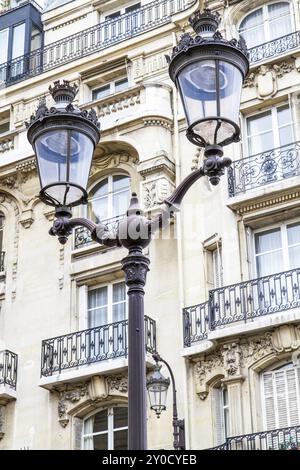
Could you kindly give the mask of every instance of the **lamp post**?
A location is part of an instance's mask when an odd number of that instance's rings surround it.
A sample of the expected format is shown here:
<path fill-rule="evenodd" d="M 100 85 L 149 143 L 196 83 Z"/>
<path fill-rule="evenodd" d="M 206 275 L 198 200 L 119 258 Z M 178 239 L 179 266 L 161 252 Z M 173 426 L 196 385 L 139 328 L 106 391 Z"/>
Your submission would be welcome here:
<path fill-rule="evenodd" d="M 40 197 L 42 201 L 55 207 L 55 220 L 49 234 L 57 236 L 60 243 L 65 244 L 74 227 L 83 226 L 89 230 L 94 241 L 107 246 L 122 246 L 128 249 L 128 255 L 122 261 L 128 293 L 128 392 L 129 412 L 128 425 L 129 429 L 128 448 L 137 450 L 147 448 L 146 416 L 146 380 L 144 324 L 144 288 L 150 260 L 143 254 L 143 250 L 150 242 L 154 231 L 168 224 L 179 207 L 185 194 L 195 181 L 205 175 L 213 185 L 217 184 L 232 160 L 223 157 L 222 147 L 239 139 L 238 115 L 242 83 L 248 71 L 249 65 L 245 43 L 241 40 L 225 40 L 217 30 L 219 16 L 206 9 L 202 14 L 198 11 L 189 18 L 197 36 L 184 34 L 169 59 L 169 73 L 180 93 L 188 126 L 187 137 L 194 145 L 205 147 L 203 166 L 188 175 L 162 204 L 160 214 L 152 219 L 147 219 L 140 208 L 136 194 L 132 194 L 130 206 L 116 233 L 109 230 L 106 225 L 81 218 L 72 218 L 72 206 L 87 202 L 87 183 L 93 152 L 100 138 L 99 128 L 95 111 L 81 111 L 72 104 L 77 89 L 66 81 L 54 83 L 50 90 L 56 105 L 49 109 L 41 101 L 35 115 L 31 116 L 28 126 L 28 137 L 36 155 L 41 186 Z"/>
<path fill-rule="evenodd" d="M 152 356 L 156 363 L 155 370 L 152 376 L 147 381 L 146 385 L 148 392 L 150 407 L 154 411 L 159 419 L 162 411 L 166 410 L 166 401 L 168 388 L 170 384 L 170 379 L 163 376 L 160 371 L 161 366 L 159 366 L 159 362 L 164 363 L 167 367 L 171 377 L 173 396 L 173 417 L 172 421 L 173 427 L 173 446 L 175 450 L 185 450 L 185 437 L 184 420 L 178 419 L 177 400 L 177 394 L 174 375 L 171 368 L 167 362 L 156 352 Z"/>

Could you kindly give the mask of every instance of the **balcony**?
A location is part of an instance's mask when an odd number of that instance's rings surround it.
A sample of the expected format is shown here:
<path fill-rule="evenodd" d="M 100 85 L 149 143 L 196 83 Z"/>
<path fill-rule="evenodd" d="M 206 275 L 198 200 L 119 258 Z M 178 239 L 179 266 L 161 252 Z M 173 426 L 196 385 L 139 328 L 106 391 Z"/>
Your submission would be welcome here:
<path fill-rule="evenodd" d="M 215 447 L 208 450 L 300 450 L 300 426 L 292 426 L 294 427 L 289 427 L 243 435 L 227 438 L 225 443 L 216 447 Z"/>
<path fill-rule="evenodd" d="M 255 65 L 260 62 L 280 56 L 286 54 L 290 51 L 297 49 L 300 45 L 300 31 L 297 31 L 281 37 L 249 49 L 249 55 L 250 65 Z"/>
<path fill-rule="evenodd" d="M 97 372 L 126 367 L 127 362 L 122 361 L 120 366 L 116 361 L 121 358 L 127 359 L 128 348 L 127 339 L 128 319 L 125 320 L 64 335 L 42 341 L 41 378 L 48 378 L 53 377 L 56 382 L 81 377 L 90 376 Z M 145 347 L 147 352 L 152 353 L 156 351 L 156 322 L 145 315 Z M 63 373 L 69 369 L 77 369 L 77 373 L 70 374 L 63 377 Z M 106 361 L 102 369 L 98 367 L 93 369 L 92 365 L 103 362 Z M 53 380 L 44 380 L 41 385 L 51 384 Z M 54 378 L 57 374 L 61 375 L 61 378 Z"/>
<path fill-rule="evenodd" d="M 267 328 L 269 324 L 265 320 L 268 316 L 300 307 L 300 268 L 291 270 L 215 289 L 209 292 L 209 300 L 201 304 L 183 309 L 184 347 L 188 347 L 205 340 L 209 340 L 221 335 L 226 337 L 226 329 L 235 324 L 239 327 L 235 330 L 231 328 L 230 334 L 257 329 Z M 278 318 L 278 322 L 282 322 L 282 318 Z"/>
<path fill-rule="evenodd" d="M 252 156 L 235 161 L 232 164 L 228 169 L 228 187 L 229 197 L 233 197 L 276 182 L 285 180 L 292 177 L 300 175 L 300 146 L 298 141 L 279 148 L 274 149 Z"/>
<path fill-rule="evenodd" d="M 62 40 L 51 43 L 26 55 L 20 57 L 0 65 L 0 79 L 7 86 L 34 76 L 68 63 L 100 51 L 151 30 L 171 22 L 173 15 L 186 9 L 183 0 L 155 0 L 130 13 L 124 14 L 113 20 L 110 19 L 73 35 L 67 37 Z"/>
<path fill-rule="evenodd" d="M 90 231 L 84 227 L 79 227 L 74 230 L 74 246 L 75 250 L 84 247 L 89 246 L 93 243 L 94 243 L 93 239 L 92 239 Z M 108 230 L 116 234 L 119 226 L 120 221 L 123 219 L 124 215 L 123 215 L 102 221 L 101 222 L 106 225 Z"/>
<path fill-rule="evenodd" d="M 0 351 L 0 405 L 3 405 L 12 400 L 16 399 L 17 370 L 18 360 L 18 356 L 14 353 L 8 350 Z"/>

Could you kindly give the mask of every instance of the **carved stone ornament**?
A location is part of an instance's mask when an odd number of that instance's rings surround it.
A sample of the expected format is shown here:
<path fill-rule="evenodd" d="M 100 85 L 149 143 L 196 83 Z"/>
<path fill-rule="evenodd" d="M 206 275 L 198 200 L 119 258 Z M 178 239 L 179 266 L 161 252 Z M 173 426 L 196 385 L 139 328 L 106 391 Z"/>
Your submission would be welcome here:
<path fill-rule="evenodd" d="M 119 375 L 117 376 L 110 376 L 106 378 L 106 381 L 108 389 L 108 395 L 115 394 L 115 392 L 127 394 L 128 390 L 128 380 L 127 376 L 123 376 Z"/>
<path fill-rule="evenodd" d="M 1 405 L 0 408 L 0 440 L 2 440 L 5 434 L 5 413 L 6 409 L 5 406 Z"/>
<path fill-rule="evenodd" d="M 129 154 L 125 153 L 115 153 L 111 154 L 105 155 L 98 159 L 97 158 L 93 159 L 90 174 L 91 177 L 96 173 L 105 169 L 110 168 L 118 168 L 121 163 L 128 163 L 133 164 L 137 163 L 138 159 Z"/>
<path fill-rule="evenodd" d="M 205 356 L 194 365 L 194 374 L 196 385 L 196 393 L 202 401 L 208 396 L 210 382 L 217 376 L 223 377 L 225 379 L 243 379 L 242 370 L 249 367 L 258 360 L 273 353 L 277 353 L 272 341 L 272 333 L 269 332 L 258 338 L 248 338 L 245 340 L 227 343 L 220 346 L 211 354 Z"/>
<path fill-rule="evenodd" d="M 267 65 L 262 65 L 255 71 L 250 73 L 246 78 L 243 85 L 244 88 L 251 87 L 256 87 L 257 97 L 263 100 L 275 96 L 278 90 L 278 79 L 283 77 L 285 74 L 290 72 L 295 69 L 295 63 L 283 62 L 279 64 Z"/>
<path fill-rule="evenodd" d="M 59 419 L 58 420 L 62 427 L 66 427 L 69 422 L 69 419 L 67 415 L 68 411 L 68 407 L 73 404 L 77 403 L 88 394 L 88 388 L 87 384 L 78 384 L 73 386 L 71 389 L 60 392 L 58 404 L 58 415 Z"/>
<path fill-rule="evenodd" d="M 297 350 L 300 346 L 300 326 L 290 325 L 282 325 L 275 330 L 272 334 L 272 341 L 274 349 L 278 352 L 291 352 Z"/>

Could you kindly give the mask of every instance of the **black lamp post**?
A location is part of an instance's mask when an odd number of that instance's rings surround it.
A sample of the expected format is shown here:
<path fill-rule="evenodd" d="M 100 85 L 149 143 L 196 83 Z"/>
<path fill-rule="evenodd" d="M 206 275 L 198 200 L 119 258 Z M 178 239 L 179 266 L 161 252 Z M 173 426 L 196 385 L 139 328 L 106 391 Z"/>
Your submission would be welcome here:
<path fill-rule="evenodd" d="M 248 70 L 247 50 L 244 41 L 233 39 L 229 41 L 223 38 L 217 30 L 219 16 L 205 9 L 203 13 L 197 12 L 190 17 L 190 22 L 197 34 L 193 37 L 185 33 L 169 58 L 170 75 L 180 92 L 188 125 L 187 137 L 195 145 L 205 147 L 203 166 L 186 177 L 164 202 L 159 215 L 152 219 L 145 218 L 138 202 L 137 196 L 133 193 L 127 216 L 120 223 L 117 233 L 110 231 L 106 225 L 81 218 L 72 218 L 72 206 L 87 202 L 87 181 L 94 149 L 100 137 L 95 111 L 81 111 L 71 104 L 77 90 L 66 82 L 55 82 L 50 91 L 55 101 L 55 106 L 49 109 L 41 101 L 35 115 L 31 116 L 28 126 L 28 138 L 36 154 L 41 185 L 40 198 L 47 204 L 55 206 L 56 218 L 50 231 L 50 235 L 56 235 L 62 245 L 66 242 L 74 227 L 83 226 L 89 230 L 94 241 L 107 246 L 124 246 L 129 252 L 122 262 L 128 293 L 129 312 L 128 317 L 128 355 L 129 449 L 147 449 L 146 412 L 146 385 L 144 319 L 144 288 L 150 260 L 141 251 L 150 243 L 153 232 L 169 223 L 187 191 L 196 180 L 206 175 L 215 186 L 232 160 L 223 157 L 222 147 L 239 139 L 238 117 L 242 82 Z"/>
<path fill-rule="evenodd" d="M 156 363 L 155 370 L 151 377 L 147 381 L 146 385 L 148 392 L 150 407 L 154 411 L 159 419 L 162 411 L 166 410 L 166 401 L 168 388 L 170 384 L 170 379 L 165 377 L 161 374 L 159 362 L 164 363 L 167 367 L 171 377 L 173 393 L 173 421 L 172 419 L 173 427 L 173 445 L 175 450 L 185 450 L 185 437 L 184 420 L 178 419 L 177 400 L 177 394 L 174 375 L 171 368 L 167 362 L 156 352 L 152 356 Z"/>

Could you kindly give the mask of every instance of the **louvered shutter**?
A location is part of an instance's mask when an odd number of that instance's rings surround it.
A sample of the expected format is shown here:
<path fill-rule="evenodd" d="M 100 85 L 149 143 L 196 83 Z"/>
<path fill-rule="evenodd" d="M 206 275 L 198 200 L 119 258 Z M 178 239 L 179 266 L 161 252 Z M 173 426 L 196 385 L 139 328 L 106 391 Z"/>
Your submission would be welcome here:
<path fill-rule="evenodd" d="M 222 268 L 222 250 L 220 247 L 213 251 L 213 261 L 214 281 L 214 287 L 216 288 L 221 287 L 223 283 Z"/>
<path fill-rule="evenodd" d="M 217 388 L 213 388 L 213 393 L 212 395 L 213 401 L 214 425 L 215 435 L 215 439 L 216 445 L 220 445 L 224 443 L 225 441 L 225 434 L 224 429 L 223 414 L 222 405 L 221 394 L 221 390 Z"/>
<path fill-rule="evenodd" d="M 264 414 L 266 430 L 270 430 L 298 425 L 300 424 L 300 367 L 291 367 L 269 372 L 263 374 Z"/>

